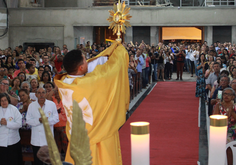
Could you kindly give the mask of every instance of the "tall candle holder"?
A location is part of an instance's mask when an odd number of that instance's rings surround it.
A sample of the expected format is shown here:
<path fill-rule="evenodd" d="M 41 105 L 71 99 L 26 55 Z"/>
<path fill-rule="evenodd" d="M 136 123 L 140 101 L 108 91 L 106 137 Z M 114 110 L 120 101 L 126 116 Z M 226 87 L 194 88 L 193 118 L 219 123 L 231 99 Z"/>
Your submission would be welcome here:
<path fill-rule="evenodd" d="M 223 115 L 211 115 L 210 118 L 210 131 L 209 146 L 208 165 L 221 165 L 225 164 L 226 156 L 226 147 L 227 131 L 228 121 L 228 117 Z"/>
<path fill-rule="evenodd" d="M 134 165 L 149 165 L 150 163 L 150 142 L 149 127 L 149 123 L 147 122 L 134 122 L 130 124 L 131 128 L 131 164 Z"/>

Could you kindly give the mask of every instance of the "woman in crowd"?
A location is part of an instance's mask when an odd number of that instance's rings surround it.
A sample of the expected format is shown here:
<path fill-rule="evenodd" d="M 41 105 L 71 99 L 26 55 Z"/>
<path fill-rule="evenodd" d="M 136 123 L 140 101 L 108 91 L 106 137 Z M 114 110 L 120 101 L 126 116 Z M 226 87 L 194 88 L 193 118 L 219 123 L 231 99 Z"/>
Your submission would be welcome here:
<path fill-rule="evenodd" d="M 50 76 L 50 74 L 46 71 L 45 70 L 42 74 L 41 81 L 39 83 L 39 87 L 43 87 L 45 83 L 50 82 L 51 81 Z"/>
<path fill-rule="evenodd" d="M 38 83 L 37 79 L 32 79 L 30 82 L 31 87 L 31 91 L 32 93 L 36 93 L 36 92 L 38 88 Z"/>
<path fill-rule="evenodd" d="M 182 47 L 181 45 L 178 53 L 176 53 L 177 61 L 177 79 L 175 80 L 179 80 L 180 77 L 180 80 L 184 80 L 182 78 L 184 63 L 185 57 L 186 56 L 185 52 Z"/>
<path fill-rule="evenodd" d="M 197 46 L 196 50 L 194 50 L 192 54 L 194 58 L 194 63 L 195 69 L 194 67 L 195 71 L 196 77 L 197 75 L 197 64 L 199 60 L 200 48 L 200 46 Z"/>
<path fill-rule="evenodd" d="M 10 55 L 8 55 L 5 63 L 5 66 L 9 68 L 10 67 L 15 67 L 14 63 L 13 62 L 13 57 Z"/>
<path fill-rule="evenodd" d="M 233 67 L 231 76 L 228 77 L 230 77 L 230 81 L 233 81 L 231 80 L 236 79 L 236 67 Z"/>
<path fill-rule="evenodd" d="M 216 104 L 215 108 L 214 106 L 214 110 L 213 114 L 217 114 L 224 115 L 228 116 L 228 121 L 227 138 L 227 143 L 231 142 L 236 140 L 236 107 L 234 104 L 235 93 L 233 89 L 231 88 L 226 88 L 223 90 L 222 97 L 222 101 Z M 227 155 L 228 165 L 233 165 L 233 157 L 231 148 L 227 148 Z"/>
<path fill-rule="evenodd" d="M 169 81 L 171 78 L 172 70 L 172 66 L 171 61 L 173 64 L 172 60 L 174 59 L 173 54 L 172 56 L 170 52 L 172 50 L 170 48 L 170 51 L 168 49 L 166 52 L 166 58 L 165 56 L 166 64 L 165 66 L 166 70 L 166 76 Z"/>
<path fill-rule="evenodd" d="M 214 73 L 214 71 L 213 67 L 214 61 L 212 61 L 209 63 L 209 67 L 205 72 L 205 79 L 207 79 L 211 73 Z"/>
<path fill-rule="evenodd" d="M 10 99 L 8 95 L 4 93 L 0 94 L 0 120 L 1 118 L 0 125 L 0 159 L 1 165 L 22 165 L 23 163 L 22 157 L 22 153 L 20 141 L 19 128 L 21 128 L 22 124 L 22 117 L 20 113 L 16 107 L 12 105 Z"/>
<path fill-rule="evenodd" d="M 24 72 L 20 72 L 17 77 L 19 77 L 19 78 L 21 82 L 26 81 L 26 76 Z"/>
<path fill-rule="evenodd" d="M 51 93 L 50 91 L 50 95 L 48 95 L 48 99 L 54 102 L 56 105 L 59 116 L 59 122 L 56 124 L 54 126 L 55 140 L 57 144 L 59 152 L 61 153 L 63 151 L 65 154 L 67 149 L 68 144 L 68 140 L 66 135 L 66 131 L 65 128 L 67 120 L 66 115 L 64 108 L 64 107 L 61 100 L 58 92 L 58 88 L 57 87 L 53 89 Z"/>
<path fill-rule="evenodd" d="M 10 90 L 14 92 L 18 95 L 18 91 L 20 90 L 21 81 L 19 77 L 15 77 L 12 81 L 11 87 L 12 86 L 11 88 L 10 86 Z"/>
<path fill-rule="evenodd" d="M 205 65 L 206 61 L 205 56 L 204 54 L 201 54 L 199 58 L 199 61 L 197 65 L 197 78 L 196 82 L 197 80 L 196 87 L 196 97 L 205 97 L 205 74 L 204 76 L 205 70 Z"/>
<path fill-rule="evenodd" d="M 164 72 L 165 67 L 164 62 L 165 54 L 163 49 L 160 49 L 158 58 L 157 62 L 158 64 L 157 68 L 159 69 L 157 69 L 158 73 L 158 77 L 160 77 L 160 72 L 161 74 L 162 80 L 165 81 Z"/>
<path fill-rule="evenodd" d="M 146 64 L 145 73 L 145 80 L 146 82 L 145 83 L 147 87 L 149 83 L 149 79 L 150 67 L 151 59 L 149 55 L 148 56 L 148 52 L 145 60 Z"/>
<path fill-rule="evenodd" d="M 20 89 L 19 92 L 20 101 L 16 106 L 21 114 L 22 114 L 22 129 L 26 129 L 27 130 L 32 128 L 26 123 L 26 116 L 29 104 L 32 102 L 29 95 L 29 91 L 26 89 Z"/>

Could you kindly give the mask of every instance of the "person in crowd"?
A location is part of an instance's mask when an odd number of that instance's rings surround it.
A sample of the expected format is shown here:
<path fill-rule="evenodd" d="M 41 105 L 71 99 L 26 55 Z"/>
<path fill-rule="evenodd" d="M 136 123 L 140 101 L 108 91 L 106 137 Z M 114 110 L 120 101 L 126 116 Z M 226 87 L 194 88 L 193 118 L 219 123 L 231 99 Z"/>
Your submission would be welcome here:
<path fill-rule="evenodd" d="M 18 97 L 18 91 L 20 90 L 21 80 L 17 77 L 16 77 L 12 80 L 11 87 L 9 87 L 10 91 L 11 91 L 15 92 Z"/>
<path fill-rule="evenodd" d="M 5 65 L 7 68 L 11 67 L 15 67 L 13 60 L 13 57 L 10 55 L 8 55 L 6 60 Z"/>
<path fill-rule="evenodd" d="M 26 81 L 26 76 L 24 72 L 20 72 L 17 77 L 20 77 L 18 78 L 22 81 L 20 82 Z"/>
<path fill-rule="evenodd" d="M 231 75 L 228 77 L 230 77 L 230 81 L 233 81 L 231 80 L 236 79 L 236 67 L 233 67 Z"/>
<path fill-rule="evenodd" d="M 226 88 L 230 87 L 229 85 L 230 81 L 230 78 L 226 75 L 224 75 L 220 77 L 220 86 L 215 90 L 211 100 L 211 105 L 214 105 L 220 101 L 220 99 L 218 97 L 218 91 L 222 91 Z"/>
<path fill-rule="evenodd" d="M 137 73 L 135 61 L 134 63 L 133 58 L 133 54 L 130 55 L 130 60 L 129 64 L 128 71 L 129 80 L 130 90 L 133 89 L 134 84 L 132 83 L 134 83 L 133 80 L 133 76 L 136 76 Z"/>
<path fill-rule="evenodd" d="M 20 101 L 16 106 L 21 114 L 22 114 L 22 128 L 20 129 L 24 129 L 27 130 L 31 129 L 31 126 L 26 123 L 26 116 L 29 104 L 32 102 L 29 95 L 29 91 L 26 89 L 20 89 L 19 92 Z"/>
<path fill-rule="evenodd" d="M 205 74 L 204 76 L 205 70 L 205 66 L 206 62 L 205 55 L 203 54 L 201 54 L 199 58 L 199 61 L 197 65 L 197 73 L 196 92 L 195 96 L 198 97 L 205 97 Z"/>
<path fill-rule="evenodd" d="M 46 93 L 46 99 L 52 98 L 50 96 L 49 98 L 49 94 L 51 96 L 50 92 L 53 93 L 54 93 L 53 88 L 54 90 L 54 84 L 51 82 L 46 82 L 43 87 L 44 89 L 45 87 Z"/>
<path fill-rule="evenodd" d="M 13 105 L 16 105 L 18 102 L 18 97 L 15 92 L 9 90 L 9 80 L 6 78 L 4 78 L 0 80 L 0 93 L 4 93 L 8 95 L 11 101 L 12 106 Z"/>
<path fill-rule="evenodd" d="M 146 88 L 148 84 L 149 84 L 150 80 L 149 76 L 150 78 L 150 67 L 151 59 L 149 55 L 147 53 L 145 61 L 146 63 L 145 74 Z"/>
<path fill-rule="evenodd" d="M 42 74 L 41 81 L 39 83 L 39 87 L 43 87 L 44 84 L 48 82 L 52 82 L 51 81 L 50 75 L 48 71 L 44 71 Z"/>
<path fill-rule="evenodd" d="M 228 117 L 227 138 L 227 143 L 231 142 L 236 140 L 236 107 L 234 103 L 235 95 L 235 91 L 231 88 L 225 88 L 222 93 L 222 101 L 219 101 L 216 105 L 214 109 L 214 113 L 215 115 L 217 114 L 224 115 Z M 231 148 L 230 147 L 226 149 L 228 165 L 233 165 L 233 156 Z"/>
<path fill-rule="evenodd" d="M 49 66 L 51 71 L 53 70 L 53 68 L 50 64 L 50 60 L 48 55 L 46 53 L 43 57 L 43 64 L 44 68 L 46 65 Z"/>
<path fill-rule="evenodd" d="M 142 57 L 141 52 L 139 48 L 136 53 L 136 56 L 138 63 L 136 68 L 138 73 L 137 74 L 137 78 L 140 83 L 137 84 L 140 84 L 139 89 L 143 88 L 142 87 L 141 83 L 142 81 L 142 75 L 141 77 L 142 73 L 142 66 L 144 62 L 143 55 Z"/>
<path fill-rule="evenodd" d="M 66 129 L 65 131 L 67 119 L 66 114 L 64 108 L 64 107 L 61 100 L 58 92 L 58 88 L 56 87 L 49 92 L 48 99 L 49 100 L 53 101 L 56 104 L 57 110 L 59 117 L 59 122 L 56 124 L 54 126 L 55 140 L 58 147 L 59 152 L 61 153 L 63 150 L 63 153 L 66 153 L 68 144 L 68 140 L 66 134 Z M 45 85 L 47 85 L 46 83 Z"/>
<path fill-rule="evenodd" d="M 38 75 L 35 70 L 36 70 L 35 66 L 32 64 L 28 63 L 27 62 L 26 67 L 29 72 L 30 73 L 26 73 L 26 81 L 30 81 L 29 82 L 33 79 L 35 79 L 39 76 Z"/>
<path fill-rule="evenodd" d="M 157 64 L 158 62 L 157 69 L 158 67 L 157 71 L 158 69 L 158 75 L 159 77 L 161 72 L 161 74 L 162 80 L 165 81 L 164 72 L 165 66 L 164 61 L 165 57 L 164 50 L 162 49 L 160 49 L 159 55 L 157 59 Z"/>
<path fill-rule="evenodd" d="M 159 56 L 157 51 L 155 51 L 155 47 L 153 46 L 152 45 L 150 52 L 149 51 L 149 55 L 151 58 L 151 65 L 154 71 L 153 73 L 153 77 L 154 77 L 153 81 L 157 81 L 157 65 L 158 65 L 157 61 L 157 57 Z"/>
<path fill-rule="evenodd" d="M 14 74 L 14 67 L 9 67 L 8 69 L 8 73 L 7 77 L 9 77 L 12 81 Z M 1 78 L 0 77 L 0 79 L 1 79 Z"/>
<path fill-rule="evenodd" d="M 195 60 L 194 59 L 194 63 L 195 69 L 194 67 L 196 76 L 197 76 L 197 63 L 199 59 L 200 51 L 200 46 L 196 46 L 198 47 L 195 49 L 194 48 L 193 54 L 192 54 Z"/>
<path fill-rule="evenodd" d="M 61 66 L 63 63 L 63 58 L 64 58 L 62 54 L 60 53 L 55 53 L 55 54 L 50 60 L 52 63 L 53 61 L 55 65 L 55 69 L 54 70 L 56 73 L 57 75 L 61 70 Z"/>
<path fill-rule="evenodd" d="M 0 79 L 3 79 L 5 75 L 4 76 L 5 69 L 2 67 L 0 67 Z"/>
<path fill-rule="evenodd" d="M 171 78 L 172 72 L 172 68 L 174 57 L 172 54 L 171 49 L 169 49 L 166 53 L 165 59 L 166 61 L 166 66 L 165 64 L 166 72 L 166 76 L 169 81 Z"/>
<path fill-rule="evenodd" d="M 183 49 L 181 44 L 179 51 L 176 55 L 177 59 L 177 79 L 175 80 L 179 80 L 180 77 L 180 80 L 183 80 L 182 75 L 183 74 L 184 60 L 186 55 L 184 50 Z"/>
<path fill-rule="evenodd" d="M 38 80 L 36 79 L 32 79 L 30 82 L 31 87 L 31 91 L 32 93 L 36 93 L 36 91 L 38 87 L 39 83 L 38 85 Z"/>
<path fill-rule="evenodd" d="M 24 60 L 20 59 L 19 58 L 18 63 L 19 69 L 14 72 L 14 77 L 15 77 L 21 72 L 25 73 L 29 73 L 25 66 Z"/>
<path fill-rule="evenodd" d="M 22 153 L 20 141 L 19 128 L 23 127 L 22 126 L 22 117 L 20 113 L 16 107 L 11 104 L 11 100 L 7 93 L 1 93 L 0 96 L 0 155 L 1 165 L 22 165 L 23 163 L 22 157 Z"/>
<path fill-rule="evenodd" d="M 31 144 L 33 149 L 34 159 L 34 164 L 37 165 L 43 165 L 43 162 L 40 161 L 37 156 L 37 153 L 41 146 L 43 146 L 47 145 L 47 143 L 41 116 L 39 112 L 38 111 L 39 108 L 42 108 L 45 114 L 48 119 L 49 124 L 53 134 L 54 131 L 53 126 L 57 123 L 59 122 L 58 111 L 57 113 L 57 108 L 54 102 L 47 100 L 46 99 L 46 91 L 43 87 L 39 87 L 36 93 L 37 101 L 35 101 L 30 104 L 29 104 L 27 113 L 26 118 L 26 123 L 32 127 L 31 130 Z"/>
<path fill-rule="evenodd" d="M 29 92 L 30 100 L 33 101 L 37 100 L 37 98 L 35 94 L 36 93 L 30 92 L 31 88 L 31 86 L 29 82 L 27 81 L 25 81 L 21 83 L 21 89 L 24 89 L 28 91 Z"/>
<path fill-rule="evenodd" d="M 37 79 L 39 82 L 42 76 L 43 71 L 44 73 L 44 67 L 42 66 L 41 65 L 38 69 L 38 77 Z"/>
<path fill-rule="evenodd" d="M 191 62 L 190 58 L 192 54 L 191 44 L 190 46 L 189 44 L 186 50 L 185 49 L 186 56 L 185 60 L 186 62 L 187 72 L 191 73 L 190 69 L 191 71 L 191 64 L 190 60 Z"/>
<path fill-rule="evenodd" d="M 214 72 L 213 65 L 214 65 L 214 61 L 210 61 L 212 62 L 209 62 L 209 67 L 205 72 L 205 79 L 207 79 L 208 78 L 210 74 Z"/>

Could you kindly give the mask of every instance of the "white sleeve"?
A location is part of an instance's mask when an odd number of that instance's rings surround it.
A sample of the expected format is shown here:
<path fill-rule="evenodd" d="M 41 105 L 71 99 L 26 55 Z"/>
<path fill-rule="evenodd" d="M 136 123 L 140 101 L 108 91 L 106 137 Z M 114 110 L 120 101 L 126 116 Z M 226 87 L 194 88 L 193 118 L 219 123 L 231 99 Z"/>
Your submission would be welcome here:
<path fill-rule="evenodd" d="M 52 102 L 51 109 L 52 107 L 52 117 L 49 117 L 48 119 L 49 125 L 53 126 L 54 125 L 59 122 L 59 117 L 55 103 Z"/>
<path fill-rule="evenodd" d="M 31 103 L 28 108 L 26 118 L 26 123 L 29 125 L 33 126 L 37 126 L 41 124 L 39 121 L 39 118 L 35 118 L 33 114 L 34 112 L 32 111 L 35 111 L 35 108 L 34 108 L 32 103 Z"/>
<path fill-rule="evenodd" d="M 103 56 L 102 56 L 98 58 L 97 59 L 92 61 L 88 63 L 88 73 L 92 72 L 96 67 L 98 65 L 102 65 L 107 62 L 108 58 L 109 57 Z"/>
<path fill-rule="evenodd" d="M 15 109 L 13 109 L 14 115 L 14 117 L 12 121 L 7 121 L 7 123 L 6 127 L 12 129 L 18 129 L 22 127 L 22 115 L 21 114 L 16 107 L 12 107 Z"/>

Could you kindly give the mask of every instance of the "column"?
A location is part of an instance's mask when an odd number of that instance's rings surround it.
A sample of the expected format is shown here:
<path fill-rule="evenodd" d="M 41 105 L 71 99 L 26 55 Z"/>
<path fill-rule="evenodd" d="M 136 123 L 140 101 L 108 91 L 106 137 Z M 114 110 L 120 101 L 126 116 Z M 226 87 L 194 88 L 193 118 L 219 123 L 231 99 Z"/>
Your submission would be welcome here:
<path fill-rule="evenodd" d="M 231 36 L 232 40 L 231 42 L 235 44 L 236 44 L 236 26 L 232 26 L 232 38 Z"/>
<path fill-rule="evenodd" d="M 72 25 L 65 24 L 64 29 L 64 43 L 62 44 L 66 44 L 69 50 L 75 49 L 74 48 L 74 30 Z M 59 45 L 57 46 L 61 47 L 64 45 Z"/>
<path fill-rule="evenodd" d="M 130 43 L 130 41 L 134 42 L 133 39 L 133 27 L 130 27 L 126 29 L 126 33 L 124 37 L 125 40 L 123 40 L 127 43 Z"/>
<path fill-rule="evenodd" d="M 214 44 L 213 43 L 213 26 L 206 26 L 205 29 L 205 41 L 207 41 L 208 45 Z"/>
<path fill-rule="evenodd" d="M 150 45 L 155 44 L 153 45 L 157 45 L 159 41 L 159 27 L 157 26 L 151 26 L 150 29 Z"/>

